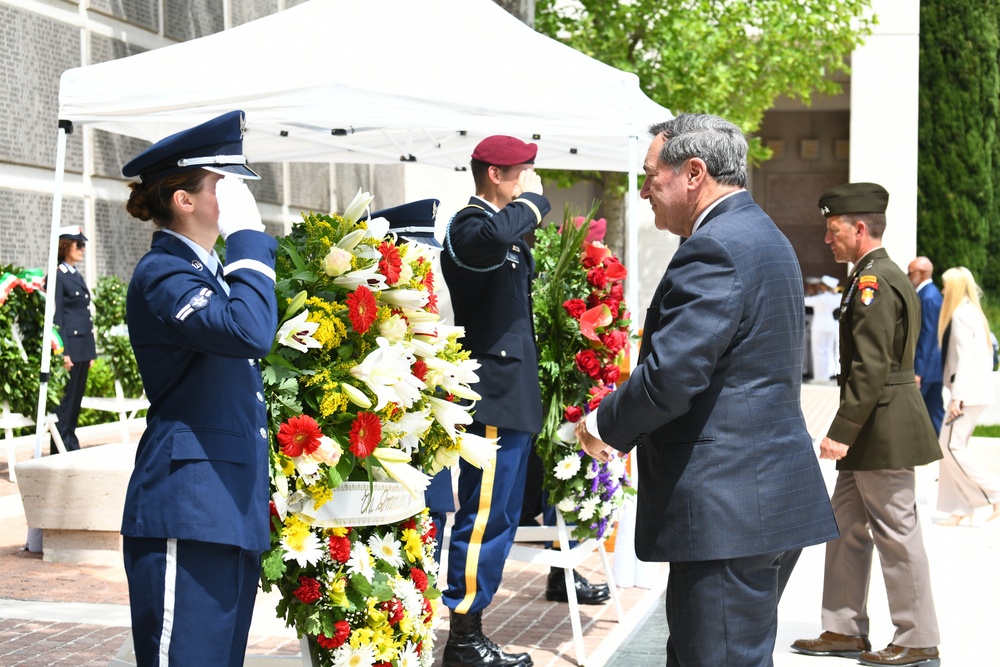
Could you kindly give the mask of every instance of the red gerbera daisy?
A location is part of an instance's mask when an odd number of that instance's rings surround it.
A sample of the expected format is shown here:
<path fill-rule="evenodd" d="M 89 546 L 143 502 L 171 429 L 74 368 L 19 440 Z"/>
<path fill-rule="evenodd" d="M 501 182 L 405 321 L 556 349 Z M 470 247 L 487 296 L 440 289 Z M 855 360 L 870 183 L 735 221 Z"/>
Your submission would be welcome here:
<path fill-rule="evenodd" d="M 365 334 L 377 318 L 377 305 L 373 293 L 366 286 L 360 286 L 346 298 L 349 318 L 354 329 L 359 333 Z"/>
<path fill-rule="evenodd" d="M 353 422 L 350 433 L 350 451 L 359 458 L 366 458 L 374 451 L 381 439 L 381 424 L 377 415 L 370 412 L 361 412 Z"/>
<path fill-rule="evenodd" d="M 384 241 L 378 249 L 383 258 L 379 262 L 379 271 L 386 277 L 388 285 L 394 285 L 398 280 L 400 275 L 402 264 L 398 249 L 392 242 Z"/>
<path fill-rule="evenodd" d="M 418 358 L 411 368 L 411 373 L 416 377 L 422 381 L 425 381 L 426 379 L 428 369 L 427 365 L 423 360 Z"/>
<path fill-rule="evenodd" d="M 318 448 L 322 434 L 318 424 L 312 417 L 303 414 L 289 419 L 280 426 L 277 435 L 277 439 L 284 454 L 290 457 L 298 457 L 304 453 L 310 454 Z"/>

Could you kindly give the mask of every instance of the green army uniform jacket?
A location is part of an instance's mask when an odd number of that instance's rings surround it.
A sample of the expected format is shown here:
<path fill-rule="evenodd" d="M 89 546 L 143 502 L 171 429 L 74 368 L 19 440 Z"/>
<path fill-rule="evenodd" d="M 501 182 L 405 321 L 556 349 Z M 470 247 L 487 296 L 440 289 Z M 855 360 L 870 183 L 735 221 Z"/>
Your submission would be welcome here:
<path fill-rule="evenodd" d="M 885 249 L 880 247 L 863 257 L 855 268 L 842 301 L 840 316 L 840 407 L 828 432 L 828 437 L 849 446 L 848 454 L 837 463 L 837 469 L 856 471 L 906 468 L 929 463 L 942 457 L 935 433 L 914 376 L 913 366 L 916 343 L 920 328 L 920 305 L 918 296 L 905 274 L 889 257 Z"/>

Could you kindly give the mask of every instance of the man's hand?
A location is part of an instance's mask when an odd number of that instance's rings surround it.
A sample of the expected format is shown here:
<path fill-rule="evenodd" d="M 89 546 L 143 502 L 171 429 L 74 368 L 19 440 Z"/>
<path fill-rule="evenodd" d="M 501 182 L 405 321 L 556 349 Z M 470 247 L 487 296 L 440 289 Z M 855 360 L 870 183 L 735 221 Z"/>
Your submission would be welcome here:
<path fill-rule="evenodd" d="M 820 459 L 839 460 L 847 454 L 849 447 L 846 445 L 833 440 L 825 436 L 820 445 Z"/>
<path fill-rule="evenodd" d="M 601 462 L 608 462 L 618 451 L 591 435 L 587 429 L 585 424 L 585 420 L 581 419 L 576 425 L 575 430 L 575 434 L 579 441 L 583 451 L 595 459 Z"/>
<path fill-rule="evenodd" d="M 543 189 L 541 179 L 533 169 L 525 169 L 519 174 L 517 183 L 515 187 L 515 198 L 521 194 L 526 192 L 530 192 L 535 194 L 542 195 Z"/>
<path fill-rule="evenodd" d="M 915 378 L 916 384 L 918 388 L 919 389 L 921 385 L 921 376 L 917 375 L 915 375 Z"/>
<path fill-rule="evenodd" d="M 244 181 L 234 176 L 227 176 L 217 182 L 215 190 L 219 213 L 218 221 L 219 233 L 225 241 L 231 233 L 243 230 L 265 231 L 255 199 Z"/>

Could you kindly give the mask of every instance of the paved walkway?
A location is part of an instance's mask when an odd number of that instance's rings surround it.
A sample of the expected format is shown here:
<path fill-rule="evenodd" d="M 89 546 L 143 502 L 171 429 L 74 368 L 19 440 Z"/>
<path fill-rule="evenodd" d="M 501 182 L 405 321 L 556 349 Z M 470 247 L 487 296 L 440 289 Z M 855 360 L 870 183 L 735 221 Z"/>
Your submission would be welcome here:
<path fill-rule="evenodd" d="M 40 555 L 21 551 L 27 531 L 16 485 L 8 482 L 5 462 L 0 461 L 0 666 L 38 666 L 107 667 L 128 635 L 128 595 L 121 567 L 73 565 L 43 562 Z M 943 663 L 949 667 L 975 667 L 995 664 L 995 652 L 985 648 L 1000 619 L 995 599 L 1000 591 L 1000 521 L 985 525 L 986 510 L 976 516 L 973 527 L 949 528 L 935 525 L 936 465 L 918 470 L 917 489 L 943 638 L 941 648 Z M 566 604 L 549 603 L 543 598 L 547 567 L 510 561 L 505 568 L 505 584 L 485 616 L 484 624 L 493 639 L 514 649 L 529 651 L 538 667 L 563 667 L 577 664 Z M 612 605 L 582 608 L 587 667 L 652 667 L 664 664 L 665 624 L 663 606 L 666 566 L 660 566 L 660 575 L 643 582 L 651 587 L 622 589 L 625 618 L 617 623 Z M 792 653 L 786 648 L 796 638 L 818 635 L 824 549 L 814 546 L 803 553 L 781 604 L 775 667 L 850 665 L 852 661 L 812 658 Z M 279 664 L 297 665 L 298 641 L 273 615 L 274 599 L 261 595 L 257 604 L 249 652 L 259 656 L 286 657 Z M 813 437 L 823 434 L 836 407 L 836 388 L 807 384 L 803 390 L 803 409 Z M 892 626 L 889 621 L 881 575 L 876 566 L 872 578 L 870 604 L 872 642 L 880 647 L 891 641 Z M 980 456 L 1000 475 L 1000 447 L 987 439 L 974 443 Z M 110 429 L 87 431 L 84 447 L 117 438 L 117 424 Z M 595 554 L 579 569 L 594 581 L 603 581 L 599 560 Z M 16 448 L 19 461 L 31 457 L 31 446 L 24 440 Z M 831 462 L 821 463 L 831 489 L 835 473 Z M 439 628 L 438 656 L 447 630 L 446 613 Z"/>

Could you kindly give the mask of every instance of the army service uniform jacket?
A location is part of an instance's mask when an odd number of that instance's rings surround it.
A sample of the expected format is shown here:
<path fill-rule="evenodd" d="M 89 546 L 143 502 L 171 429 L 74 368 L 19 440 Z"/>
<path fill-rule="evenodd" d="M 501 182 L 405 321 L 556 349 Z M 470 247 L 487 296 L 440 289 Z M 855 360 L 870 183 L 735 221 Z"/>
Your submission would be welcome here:
<path fill-rule="evenodd" d="M 531 299 L 531 283 L 535 265 L 528 245 L 522 238 L 536 227 L 551 208 L 546 197 L 533 193 L 525 193 L 497 212 L 476 196 L 454 216 L 446 233 L 445 248 L 441 255 L 442 272 L 449 290 L 456 321 L 467 331 L 461 343 L 482 366 L 478 373 L 481 379 L 474 389 L 483 396 L 475 405 L 475 420 L 482 424 L 534 433 L 540 432 L 542 424 L 542 407 Z"/>
<path fill-rule="evenodd" d="M 274 285 L 275 239 L 262 232 L 243 230 L 228 236 L 226 278 L 231 290 L 228 296 L 191 249 L 181 240 L 163 231 L 154 234 L 151 249 L 138 263 L 128 289 L 127 310 L 129 334 L 150 406 L 125 501 L 122 534 L 129 537 L 173 538 L 230 545 L 258 553 L 269 548 L 268 422 L 258 359 L 269 353 L 278 324 Z"/>
<path fill-rule="evenodd" d="M 925 464 L 942 457 L 936 436 L 914 376 L 913 361 L 921 323 L 920 301 L 904 272 L 889 258 L 886 249 L 879 247 L 861 258 L 852 275 L 842 301 L 840 323 L 840 406 L 827 435 L 833 440 L 849 446 L 848 453 L 837 464 L 837 470 L 859 471 L 907 468 Z"/>

